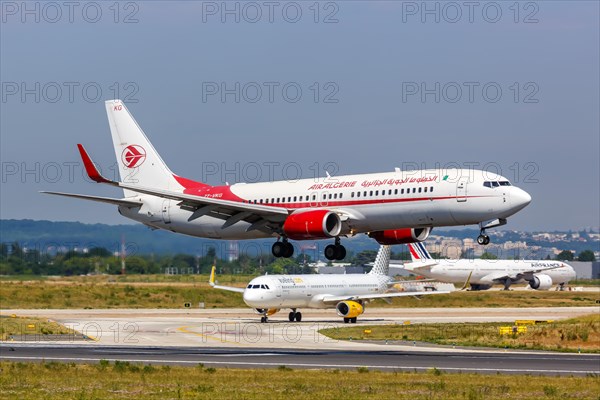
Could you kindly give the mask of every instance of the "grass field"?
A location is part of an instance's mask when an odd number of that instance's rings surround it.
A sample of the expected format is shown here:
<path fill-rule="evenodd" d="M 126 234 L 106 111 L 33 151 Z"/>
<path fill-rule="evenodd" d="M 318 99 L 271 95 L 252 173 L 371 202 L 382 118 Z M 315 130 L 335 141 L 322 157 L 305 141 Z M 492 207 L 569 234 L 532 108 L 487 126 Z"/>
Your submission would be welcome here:
<path fill-rule="evenodd" d="M 10 308 L 32 309 L 49 308 L 65 308 L 69 309 L 94 308 L 183 308 L 187 301 L 197 308 L 199 302 L 204 302 L 206 308 L 245 307 L 241 294 L 212 289 L 207 283 L 208 275 L 139 275 L 109 276 L 94 276 L 55 278 L 49 278 L 41 280 L 4 280 L 0 282 L 0 307 L 5 309 Z M 376 301 L 372 304 L 379 307 L 513 307 L 572 306 L 593 306 L 600 297 L 600 288 L 598 291 L 566 292 L 546 291 L 504 291 L 494 290 L 475 292 L 459 292 L 443 295 L 426 296 L 420 299 L 409 297 L 394 299 L 390 305 L 382 301 Z M 236 275 L 218 276 L 219 284 L 244 287 L 252 277 Z"/>
<path fill-rule="evenodd" d="M 277 370 L 242 370 L 205 368 L 201 365 L 194 367 L 174 367 L 131 364 L 124 362 L 111 363 L 103 361 L 96 365 L 68 364 L 49 362 L 39 364 L 27 363 L 0 362 L 0 384 L 4 399 L 122 399 L 126 398 L 161 399 L 266 399 L 354 399 L 371 398 L 382 399 L 466 399 L 471 400 L 500 398 L 511 399 L 599 399 L 600 383 L 597 376 L 583 377 L 555 377 L 514 375 L 447 374 L 435 369 L 425 373 L 399 373 L 370 371 L 364 368 L 353 371 L 293 370 L 282 365 Z"/>
<path fill-rule="evenodd" d="M 15 316 L 0 316 L 0 340 L 3 341 L 7 340 L 10 335 L 54 335 L 75 334 L 73 330 L 55 322 L 40 318 L 34 318 Z"/>
<path fill-rule="evenodd" d="M 331 338 L 341 340 L 391 340 L 428 342 L 445 345 L 500 347 L 562 351 L 600 353 L 600 314 L 591 315 L 545 324 L 527 325 L 527 332 L 516 335 L 499 335 L 499 327 L 510 325 L 505 323 L 476 323 L 442 324 L 392 325 L 383 325 L 324 329 L 319 332 Z"/>

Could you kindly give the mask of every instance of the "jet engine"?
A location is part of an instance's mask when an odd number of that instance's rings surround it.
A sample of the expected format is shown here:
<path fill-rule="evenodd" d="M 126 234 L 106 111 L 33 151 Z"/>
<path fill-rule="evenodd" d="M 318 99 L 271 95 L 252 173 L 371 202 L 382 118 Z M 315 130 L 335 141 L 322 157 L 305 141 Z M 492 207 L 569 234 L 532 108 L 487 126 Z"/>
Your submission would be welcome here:
<path fill-rule="evenodd" d="M 283 227 L 283 231 L 288 238 L 296 240 L 321 239 L 335 237 L 339 235 L 342 227 L 342 223 L 339 215 L 334 212 L 326 210 L 313 210 L 309 211 L 302 211 L 291 214 L 285 221 Z"/>
<path fill-rule="evenodd" d="M 552 283 L 552 279 L 549 275 L 543 274 L 535 274 L 529 282 L 529 284 L 532 289 L 539 290 L 548 290 L 552 287 L 553 281 Z"/>
<path fill-rule="evenodd" d="M 368 235 L 380 244 L 385 245 L 403 244 L 410 243 L 421 242 L 427 239 L 431 231 L 431 227 L 426 227 L 424 228 L 410 228 L 390 230 L 370 232 Z"/>
<path fill-rule="evenodd" d="M 336 305 L 336 311 L 339 316 L 346 318 L 355 318 L 360 315 L 364 312 L 364 308 L 362 304 L 358 302 L 349 300 L 347 301 L 342 301 Z"/>

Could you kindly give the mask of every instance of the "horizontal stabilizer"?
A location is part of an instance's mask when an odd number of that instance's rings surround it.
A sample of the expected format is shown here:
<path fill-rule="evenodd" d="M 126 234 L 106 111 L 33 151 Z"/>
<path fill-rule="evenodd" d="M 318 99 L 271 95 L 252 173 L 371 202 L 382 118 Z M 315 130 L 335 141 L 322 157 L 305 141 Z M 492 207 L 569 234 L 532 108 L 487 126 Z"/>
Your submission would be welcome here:
<path fill-rule="evenodd" d="M 59 192 L 45 191 L 40 191 L 40 193 L 55 195 L 74 198 L 88 200 L 122 206 L 131 207 L 139 207 L 143 204 L 141 201 L 137 201 L 125 199 L 119 199 L 104 197 L 87 195 L 66 193 Z"/>

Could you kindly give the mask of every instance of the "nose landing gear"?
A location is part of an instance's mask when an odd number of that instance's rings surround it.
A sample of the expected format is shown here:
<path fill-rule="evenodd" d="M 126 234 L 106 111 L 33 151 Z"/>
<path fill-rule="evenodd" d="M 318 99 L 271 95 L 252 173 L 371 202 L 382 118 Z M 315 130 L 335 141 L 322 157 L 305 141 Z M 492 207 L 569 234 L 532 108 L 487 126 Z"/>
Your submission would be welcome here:
<path fill-rule="evenodd" d="M 490 242 L 490 238 L 489 236 L 485 234 L 485 230 L 483 229 L 482 229 L 479 236 L 477 238 L 477 243 L 480 245 L 488 245 Z"/>

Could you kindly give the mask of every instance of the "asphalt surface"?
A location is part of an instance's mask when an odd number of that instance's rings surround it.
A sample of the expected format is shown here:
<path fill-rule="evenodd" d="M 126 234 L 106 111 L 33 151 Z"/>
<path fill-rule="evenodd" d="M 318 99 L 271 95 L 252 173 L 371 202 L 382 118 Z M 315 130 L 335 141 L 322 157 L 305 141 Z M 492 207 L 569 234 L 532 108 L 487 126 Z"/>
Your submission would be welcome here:
<path fill-rule="evenodd" d="M 500 352 L 464 351 L 459 353 L 438 351 L 434 352 L 420 351 L 364 351 L 306 350 L 251 348 L 240 349 L 209 347 L 201 348 L 179 347 L 106 346 L 82 345 L 6 344 L 0 344 L 0 359 L 23 362 L 33 362 L 48 361 L 94 363 L 103 360 L 162 365 L 162 364 L 192 366 L 202 364 L 207 367 L 248 368 L 276 368 L 284 365 L 296 369 L 353 369 L 364 367 L 375 370 L 392 371 L 424 371 L 435 368 L 448 372 L 474 372 L 488 374 L 500 373 L 542 375 L 600 375 L 600 355 L 578 354 L 562 354 L 542 352 L 520 352 L 514 351 Z"/>

